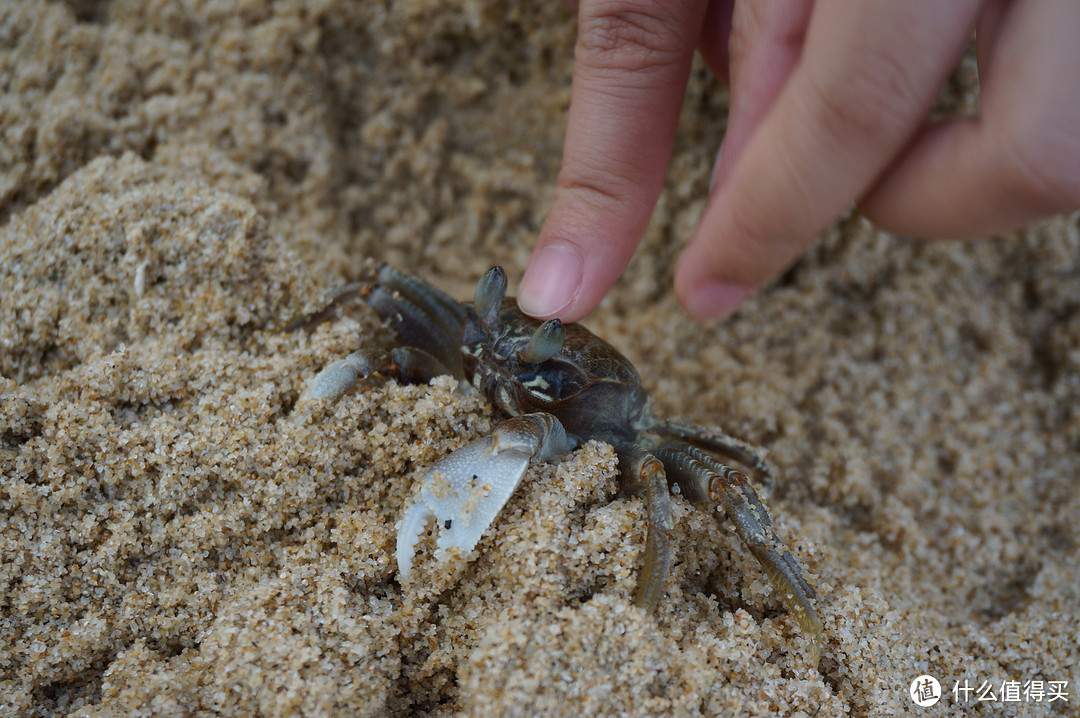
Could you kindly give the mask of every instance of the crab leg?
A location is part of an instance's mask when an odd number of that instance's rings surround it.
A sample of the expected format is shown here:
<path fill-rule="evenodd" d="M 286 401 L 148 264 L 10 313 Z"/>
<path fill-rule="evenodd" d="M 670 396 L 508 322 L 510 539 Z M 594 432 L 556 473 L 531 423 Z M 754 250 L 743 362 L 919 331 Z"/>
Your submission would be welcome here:
<path fill-rule="evenodd" d="M 335 290 L 328 295 L 322 308 L 310 314 L 296 317 L 284 324 L 283 331 L 290 331 L 312 327 L 329 317 L 335 309 L 357 299 L 361 299 L 375 310 L 388 324 L 395 333 L 401 345 L 414 348 L 430 356 L 440 368 L 439 374 L 449 374 L 460 380 L 464 378 L 460 355 L 461 328 L 465 315 L 461 306 L 443 293 L 412 276 L 405 275 L 386 265 L 372 263 L 364 271 L 362 281 L 350 284 Z"/>
<path fill-rule="evenodd" d="M 498 424 L 491 435 L 473 441 L 439 461 L 425 474 L 418 494 L 403 516 L 398 529 L 396 554 L 400 575 L 407 579 L 412 567 L 416 544 L 432 514 L 439 523 L 436 557 L 442 560 L 450 548 L 457 548 L 463 556 L 471 551 L 517 487 L 532 459 L 548 460 L 565 454 L 570 449 L 570 442 L 561 423 L 551 414 L 541 412 L 514 417 Z"/>
<path fill-rule="evenodd" d="M 664 467 L 656 457 L 637 444 L 622 444 L 615 447 L 619 462 L 621 490 L 628 495 L 644 495 L 648 514 L 648 528 L 644 561 L 633 599 L 634 603 L 650 614 L 655 611 L 670 567 L 672 553 L 671 544 L 671 534 L 673 527 L 670 496 Z"/>
<path fill-rule="evenodd" d="M 715 508 L 721 508 L 731 519 L 739 536 L 762 566 L 785 608 L 794 616 L 809 638 L 815 665 L 820 654 L 821 622 L 809 601 L 816 593 L 804 578 L 796 560 L 773 529 L 769 512 L 761 502 L 746 476 L 719 462 L 700 450 L 679 442 L 668 442 L 654 452 L 667 468 L 669 479 L 678 485 L 685 498 L 695 505 L 715 515 Z"/>
<path fill-rule="evenodd" d="M 452 374 L 440 361 L 421 349 L 405 345 L 382 355 L 372 350 L 360 350 L 328 365 L 311 379 L 304 391 L 303 398 L 337 400 L 357 381 L 377 372 L 408 383 L 425 383 L 437 376 Z"/>
<path fill-rule="evenodd" d="M 363 296 L 364 292 L 369 291 L 372 285 L 369 281 L 362 281 L 348 284 L 334 289 L 327 293 L 323 300 L 323 306 L 311 313 L 295 315 L 286 321 L 280 326 L 279 330 L 285 332 L 291 332 L 301 329 L 311 328 L 326 320 L 337 308 L 346 304 L 356 298 Z"/>
<path fill-rule="evenodd" d="M 718 430 L 670 418 L 656 424 L 653 430 L 679 439 L 692 445 L 710 450 L 752 469 L 756 479 L 770 489 L 774 483 L 775 471 L 761 450 L 742 440 Z"/>

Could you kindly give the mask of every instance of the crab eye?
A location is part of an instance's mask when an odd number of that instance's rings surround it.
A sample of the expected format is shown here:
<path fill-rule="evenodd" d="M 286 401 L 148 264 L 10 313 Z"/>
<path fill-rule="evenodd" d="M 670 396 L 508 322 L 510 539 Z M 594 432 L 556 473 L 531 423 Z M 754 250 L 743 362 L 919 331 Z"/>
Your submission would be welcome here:
<path fill-rule="evenodd" d="M 474 296 L 474 308 L 481 321 L 486 324 L 491 323 L 497 316 L 507 289 L 507 277 L 502 267 L 495 266 L 487 270 L 478 282 Z"/>
<path fill-rule="evenodd" d="M 560 350 L 565 339 L 566 332 L 560 320 L 556 318 L 543 322 L 536 330 L 521 355 L 524 361 L 532 363 L 538 363 L 546 361 L 555 355 Z"/>

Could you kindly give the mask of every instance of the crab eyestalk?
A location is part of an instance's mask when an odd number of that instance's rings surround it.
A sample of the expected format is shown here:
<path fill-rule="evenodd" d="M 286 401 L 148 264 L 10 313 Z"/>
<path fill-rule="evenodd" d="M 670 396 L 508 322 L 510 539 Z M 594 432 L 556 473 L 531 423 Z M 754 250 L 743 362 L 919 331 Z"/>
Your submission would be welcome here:
<path fill-rule="evenodd" d="M 474 307 L 478 316 L 485 327 L 490 327 L 497 322 L 501 305 L 507 289 L 507 277 L 501 266 L 494 266 L 487 270 L 478 282 L 474 296 Z"/>
<path fill-rule="evenodd" d="M 544 322 L 536 329 L 529 342 L 521 354 L 522 360 L 532 363 L 538 363 L 546 361 L 555 355 L 560 350 L 565 339 L 566 331 L 561 321 L 556 318 Z"/>

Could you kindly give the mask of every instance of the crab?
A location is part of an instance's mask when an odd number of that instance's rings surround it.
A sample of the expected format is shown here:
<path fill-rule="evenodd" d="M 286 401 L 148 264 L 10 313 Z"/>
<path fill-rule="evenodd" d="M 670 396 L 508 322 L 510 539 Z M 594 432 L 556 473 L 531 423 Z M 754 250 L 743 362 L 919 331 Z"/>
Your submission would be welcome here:
<path fill-rule="evenodd" d="M 622 493 L 644 496 L 648 524 L 643 564 L 632 601 L 650 614 L 656 609 L 672 559 L 671 489 L 718 521 L 729 518 L 742 541 L 761 565 L 780 600 L 806 634 L 815 665 L 820 654 L 822 626 L 810 600 L 816 595 L 789 549 L 775 531 L 769 514 L 746 474 L 706 452 L 704 448 L 771 481 L 772 472 L 761 451 L 736 438 L 692 424 L 653 416 L 638 372 L 622 354 L 579 324 L 564 324 L 557 319 L 540 322 L 523 314 L 506 294 L 507 278 L 501 267 L 491 267 L 478 282 L 473 302 L 459 303 L 422 280 L 379 263 L 369 262 L 360 281 L 332 292 L 321 309 L 287 324 L 289 330 L 318 324 L 344 303 L 361 298 L 383 318 L 397 336 L 398 346 L 387 353 L 363 349 L 328 365 L 308 383 L 305 399 L 335 401 L 360 379 L 376 373 L 416 384 L 447 374 L 482 392 L 493 405 L 510 417 L 497 424 L 491 434 L 469 443 L 440 460 L 425 473 L 412 503 L 406 508 L 398 527 L 396 557 L 400 576 L 405 580 L 413 569 L 416 546 L 432 515 L 438 520 L 435 560 L 444 560 L 455 548 L 463 556 L 472 551 L 521 481 L 531 461 L 557 459 L 588 440 L 600 440 L 615 447 Z"/>

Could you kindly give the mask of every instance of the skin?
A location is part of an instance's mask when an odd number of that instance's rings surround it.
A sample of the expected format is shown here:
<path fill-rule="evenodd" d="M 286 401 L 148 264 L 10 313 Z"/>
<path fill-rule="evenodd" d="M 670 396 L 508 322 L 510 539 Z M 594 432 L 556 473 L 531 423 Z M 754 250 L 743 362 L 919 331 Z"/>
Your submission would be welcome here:
<path fill-rule="evenodd" d="M 580 0 L 571 105 L 561 167 L 554 199 L 518 293 L 520 309 L 535 317 L 577 321 L 593 310 L 621 274 L 641 239 L 664 180 L 694 51 L 698 48 L 711 70 L 732 88 L 728 125 L 715 166 L 709 202 L 676 268 L 675 290 L 687 313 L 700 319 L 729 315 L 751 293 L 783 272 L 825 227 L 855 202 L 865 216 L 889 232 L 918 237 L 973 238 L 1004 232 L 1080 206 L 1080 2 L 1073 0 L 640 0 Z M 926 114 L 975 29 L 980 82 L 979 115 L 930 123 Z"/>

